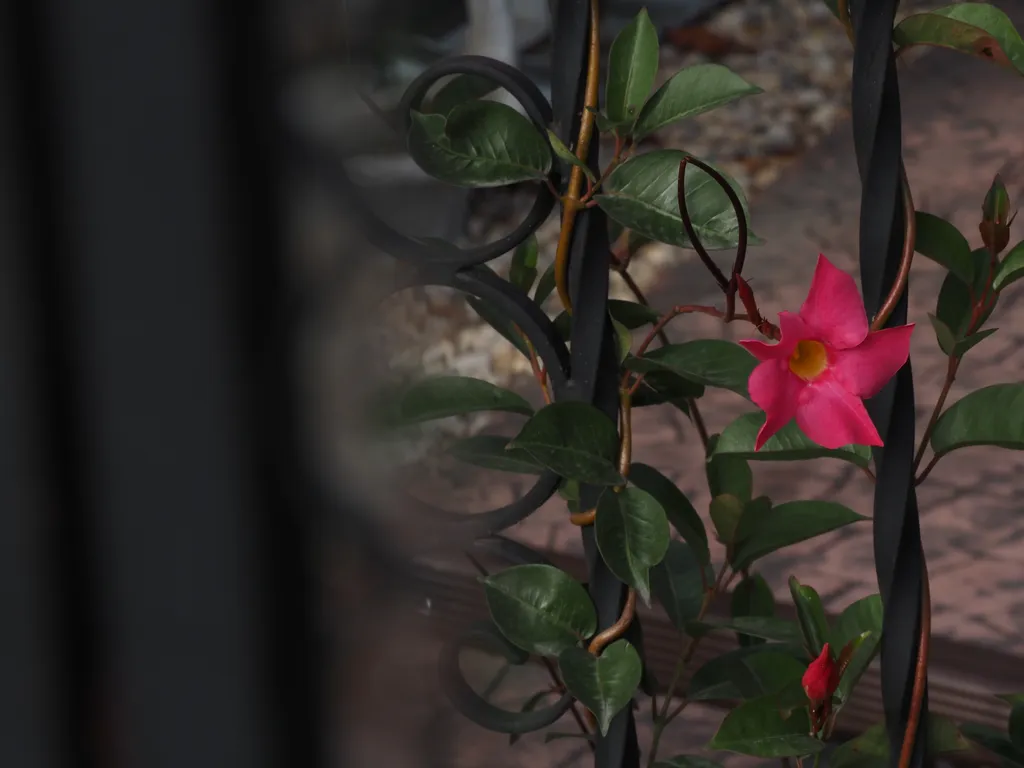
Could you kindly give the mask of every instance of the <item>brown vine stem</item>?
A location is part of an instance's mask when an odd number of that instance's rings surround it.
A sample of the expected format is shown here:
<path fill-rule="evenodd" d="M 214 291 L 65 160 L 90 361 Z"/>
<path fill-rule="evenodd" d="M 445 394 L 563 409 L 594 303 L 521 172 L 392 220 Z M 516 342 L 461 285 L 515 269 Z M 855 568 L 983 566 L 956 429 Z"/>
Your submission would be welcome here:
<path fill-rule="evenodd" d="M 900 265 L 896 278 L 886 298 L 871 325 L 871 330 L 876 331 L 881 329 L 889 318 L 905 291 L 913 259 L 916 239 L 916 216 L 913 199 L 905 168 L 901 165 L 901 184 L 905 214 L 904 239 Z"/>
<path fill-rule="evenodd" d="M 960 362 L 959 358 L 951 355 L 948 361 L 947 370 L 943 385 L 924 432 L 913 465 L 913 472 L 917 474 L 932 433 L 940 415 L 955 379 Z M 921 483 L 937 462 L 939 457 L 935 457 L 922 474 L 916 479 L 915 484 Z"/>
<path fill-rule="evenodd" d="M 633 588 L 629 588 L 622 612 L 618 620 L 612 625 L 594 637 L 588 648 L 588 652 L 595 656 L 599 655 L 603 649 L 622 636 L 630 625 L 635 615 L 636 603 L 636 592 Z"/>
<path fill-rule="evenodd" d="M 917 732 L 920 719 L 925 686 L 927 681 L 927 672 L 930 644 L 931 606 L 929 580 L 927 564 L 922 549 L 922 612 L 920 638 L 912 692 L 911 706 L 898 764 L 899 768 L 906 768 L 910 765 L 915 741 L 913 735 Z"/>
<path fill-rule="evenodd" d="M 552 403 L 551 393 L 548 387 L 547 372 L 542 369 L 534 346 L 528 337 L 517 327 L 516 327 L 526 344 L 529 354 L 530 363 L 533 374 L 539 385 L 542 391 L 543 396 L 546 406 Z"/>
<path fill-rule="evenodd" d="M 581 117 L 575 156 L 582 162 L 586 163 L 595 122 L 598 105 L 600 74 L 600 36 L 598 10 L 599 0 L 590 0 L 590 22 L 587 71 L 584 95 L 584 107 Z M 566 312 L 571 314 L 571 301 L 568 289 L 568 258 L 575 218 L 581 206 L 581 193 L 585 175 L 580 167 L 573 165 L 566 196 L 563 202 L 563 213 L 560 233 L 555 255 L 555 277 L 557 293 Z"/>
<path fill-rule="evenodd" d="M 699 644 L 701 637 L 686 636 L 680 650 L 680 655 L 665 693 L 660 714 L 655 719 L 651 747 L 646 764 L 647 768 L 652 768 L 655 762 L 661 737 L 667 724 L 683 710 L 688 702 L 685 696 L 670 716 L 669 711 L 673 696 L 681 680 L 683 673 L 695 654 Z M 725 587 L 728 562 L 724 562 L 719 571 L 712 588 L 706 592 L 695 621 L 699 622 L 703 619 L 714 598 Z"/>
<path fill-rule="evenodd" d="M 692 424 L 697 432 L 706 454 L 708 447 L 709 437 L 701 414 L 695 398 L 686 398 L 686 402 Z M 639 286 L 628 272 L 628 263 L 624 263 L 620 260 L 617 271 L 639 303 L 647 307 L 651 306 L 649 302 Z M 670 346 L 670 341 L 663 328 L 657 332 L 656 336 L 662 346 Z M 679 434 L 681 439 L 684 433 L 680 430 Z M 678 421 L 674 421 L 675 426 L 679 427 Z"/>

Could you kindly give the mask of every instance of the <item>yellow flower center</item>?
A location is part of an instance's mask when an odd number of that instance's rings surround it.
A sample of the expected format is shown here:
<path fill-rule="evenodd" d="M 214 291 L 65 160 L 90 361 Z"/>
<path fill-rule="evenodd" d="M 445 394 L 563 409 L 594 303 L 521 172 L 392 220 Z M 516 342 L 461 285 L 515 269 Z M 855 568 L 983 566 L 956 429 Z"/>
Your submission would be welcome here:
<path fill-rule="evenodd" d="M 806 381 L 811 381 L 823 372 L 827 366 L 827 353 L 825 347 L 821 342 L 812 340 L 803 340 L 798 342 L 789 360 L 789 368 L 796 375 Z"/>

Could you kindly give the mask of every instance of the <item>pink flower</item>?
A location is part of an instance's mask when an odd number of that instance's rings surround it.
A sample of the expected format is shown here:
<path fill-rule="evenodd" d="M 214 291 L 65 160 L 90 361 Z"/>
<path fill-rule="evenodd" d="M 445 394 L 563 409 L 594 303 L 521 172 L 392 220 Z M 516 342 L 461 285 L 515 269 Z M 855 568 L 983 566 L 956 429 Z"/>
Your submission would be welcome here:
<path fill-rule="evenodd" d="M 807 297 L 798 314 L 783 311 L 779 315 L 781 340 L 773 345 L 752 339 L 739 342 L 761 362 L 751 374 L 748 384 L 751 399 L 766 413 L 766 419 L 757 436 L 755 450 L 759 450 L 768 439 L 794 418 L 806 436 L 823 447 L 833 449 L 852 444 L 879 446 L 883 443 L 861 400 L 876 395 L 907 361 L 912 324 L 870 332 L 863 301 L 852 277 L 831 264 L 823 255 L 819 255 L 815 274 Z"/>
<path fill-rule="evenodd" d="M 806 694 L 811 701 L 816 703 L 830 700 L 839 683 L 839 672 L 838 667 L 832 658 L 829 644 L 825 643 L 818 658 L 810 663 L 802 678 L 802 685 Z"/>

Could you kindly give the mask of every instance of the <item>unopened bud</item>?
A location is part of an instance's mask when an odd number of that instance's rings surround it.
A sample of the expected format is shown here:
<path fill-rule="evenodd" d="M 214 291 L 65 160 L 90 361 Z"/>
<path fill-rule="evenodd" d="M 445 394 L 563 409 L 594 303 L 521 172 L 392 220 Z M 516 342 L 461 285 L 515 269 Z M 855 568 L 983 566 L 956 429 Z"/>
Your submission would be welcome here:
<path fill-rule="evenodd" d="M 986 246 L 993 254 L 998 254 L 1007 246 L 1010 234 L 1009 229 L 1011 220 L 1010 215 L 1010 201 L 1008 193 L 1000 177 L 997 173 L 986 195 L 982 208 L 983 218 L 979 226 L 979 231 Z"/>

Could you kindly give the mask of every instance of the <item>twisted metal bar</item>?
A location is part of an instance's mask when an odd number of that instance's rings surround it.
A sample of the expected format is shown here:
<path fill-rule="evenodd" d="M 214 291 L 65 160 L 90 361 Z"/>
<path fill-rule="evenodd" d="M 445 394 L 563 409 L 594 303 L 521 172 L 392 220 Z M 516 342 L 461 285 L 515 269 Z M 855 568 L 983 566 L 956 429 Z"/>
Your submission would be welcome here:
<path fill-rule="evenodd" d="M 927 723 L 926 639 L 928 634 L 926 573 L 914 479 L 915 410 L 912 370 L 909 362 L 868 406 L 885 444 L 875 451 L 877 478 L 875 494 L 874 541 L 876 567 L 884 609 L 884 631 L 881 643 L 882 693 L 892 766 L 920 768 L 924 763 Z M 886 326 L 905 324 L 907 317 L 907 292 L 901 291 L 895 303 L 886 300 L 893 285 L 906 280 L 905 219 L 912 214 L 901 196 L 903 177 L 899 91 L 891 38 L 898 0 L 875 0 L 855 4 L 853 22 L 854 56 L 852 98 L 855 148 L 862 185 L 860 232 L 860 261 L 865 303 L 870 317 L 891 310 Z"/>

